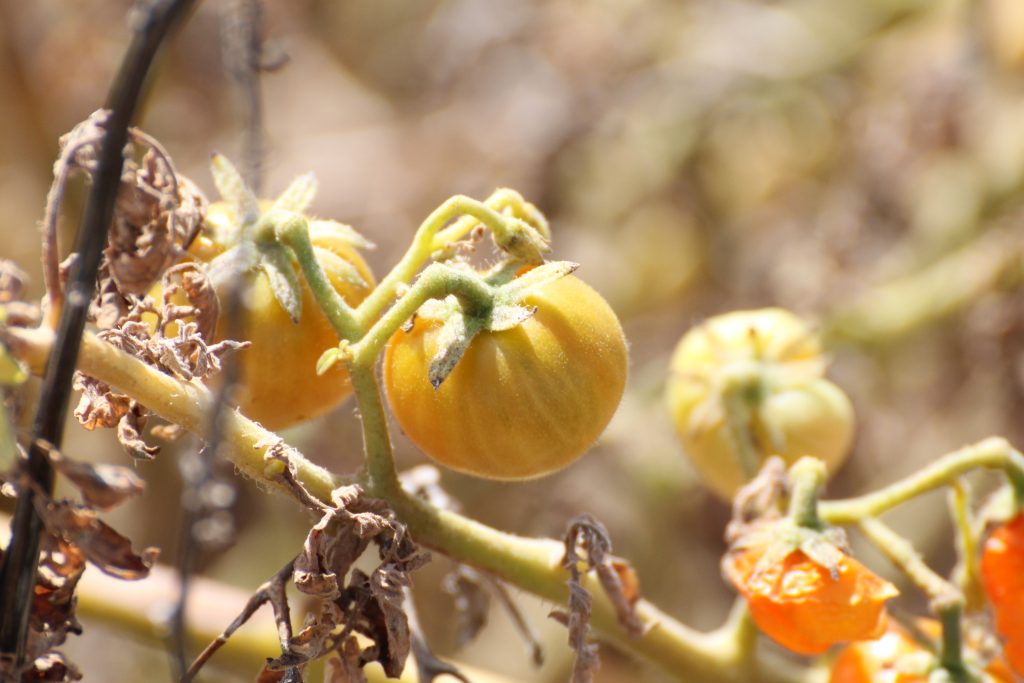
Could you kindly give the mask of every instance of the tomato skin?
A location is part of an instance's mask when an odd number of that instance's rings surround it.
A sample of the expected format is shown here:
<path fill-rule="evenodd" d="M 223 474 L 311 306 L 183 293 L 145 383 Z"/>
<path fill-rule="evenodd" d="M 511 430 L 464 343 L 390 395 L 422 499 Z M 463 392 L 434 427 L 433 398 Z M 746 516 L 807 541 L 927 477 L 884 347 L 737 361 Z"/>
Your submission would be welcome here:
<path fill-rule="evenodd" d="M 388 403 L 401 428 L 424 453 L 451 469 L 481 477 L 504 480 L 536 478 L 563 468 L 584 453 L 597 439 L 613 415 L 623 394 L 628 370 L 627 346 L 618 318 L 599 294 L 570 274 L 552 282 L 528 296 L 521 304 L 537 307 L 534 315 L 513 329 L 497 332 L 484 330 L 475 337 L 452 372 L 435 391 L 428 379 L 428 366 L 437 349 L 440 323 L 417 318 L 410 332 L 398 331 L 390 340 L 383 359 L 383 377 Z"/>
<path fill-rule="evenodd" d="M 1017 674 L 1024 675 L 1024 513 L 1020 513 L 1010 521 L 994 530 L 984 543 L 981 561 L 981 568 L 984 587 L 995 614 L 996 629 L 1005 641 L 1004 654 L 1010 665 Z"/>
<path fill-rule="evenodd" d="M 841 389 L 813 370 L 797 380 L 785 379 L 790 369 L 822 365 L 823 352 L 817 339 L 805 323 L 787 310 L 771 308 L 751 311 L 737 311 L 713 317 L 684 334 L 673 354 L 666 396 L 668 407 L 685 453 L 705 483 L 722 498 L 728 499 L 747 480 L 725 416 L 722 389 L 725 376 L 737 368 L 746 368 L 762 377 L 750 427 L 763 459 L 778 454 L 790 465 L 804 455 L 812 455 L 824 461 L 830 473 L 837 470 L 849 453 L 854 431 L 853 407 Z M 710 417 L 709 405 L 718 402 L 717 413 Z"/>
<path fill-rule="evenodd" d="M 316 374 L 316 363 L 323 351 L 338 344 L 338 336 L 322 312 L 301 275 L 302 315 L 296 324 L 275 298 L 268 277 L 262 272 L 245 273 L 248 286 L 244 299 L 245 309 L 241 338 L 252 344 L 239 352 L 240 380 L 234 397 L 241 412 L 271 430 L 283 429 L 329 412 L 352 394 L 346 369 L 339 362 L 321 377 Z M 332 237 L 329 232 L 311 229 L 311 239 L 320 261 L 335 288 L 350 305 L 356 305 L 368 295 L 374 283 L 372 272 L 357 250 L 343 240 Z M 210 206 L 207 215 L 208 236 L 235 219 L 231 208 L 223 201 Z M 331 254 L 353 265 L 368 286 L 360 288 L 331 272 Z M 221 253 L 225 246 L 213 242 L 207 237 L 195 243 L 191 251 L 196 258 L 207 261 Z M 222 309 L 218 322 L 217 341 L 226 334 L 227 312 Z M 228 281 L 213 281 L 214 286 L 223 303 Z"/>
<path fill-rule="evenodd" d="M 827 569 L 809 559 L 802 551 L 794 550 L 781 561 L 757 573 L 756 568 L 766 549 L 760 545 L 731 552 L 723 562 L 727 577 L 747 601 L 752 618 L 762 632 L 791 651 L 806 655 L 818 655 L 840 642 L 877 638 L 884 632 L 887 620 L 884 603 L 899 593 L 893 585 L 877 576 L 852 557 L 844 555 L 837 566 L 838 578 L 834 580 Z"/>

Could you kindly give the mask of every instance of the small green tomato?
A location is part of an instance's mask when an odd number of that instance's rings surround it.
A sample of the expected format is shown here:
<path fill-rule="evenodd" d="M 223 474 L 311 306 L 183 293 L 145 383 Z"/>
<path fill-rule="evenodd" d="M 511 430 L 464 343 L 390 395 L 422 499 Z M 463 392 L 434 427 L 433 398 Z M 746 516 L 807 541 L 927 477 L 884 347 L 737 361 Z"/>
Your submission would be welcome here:
<path fill-rule="evenodd" d="M 789 464 L 808 454 L 823 460 L 831 473 L 839 468 L 849 452 L 853 436 L 854 414 L 848 397 L 824 376 L 825 363 L 820 343 L 807 324 L 790 312 L 776 308 L 734 312 L 710 318 L 684 335 L 673 354 L 666 401 L 687 456 L 707 485 L 723 498 L 730 498 L 742 484 L 749 480 L 769 456 L 779 455 Z"/>

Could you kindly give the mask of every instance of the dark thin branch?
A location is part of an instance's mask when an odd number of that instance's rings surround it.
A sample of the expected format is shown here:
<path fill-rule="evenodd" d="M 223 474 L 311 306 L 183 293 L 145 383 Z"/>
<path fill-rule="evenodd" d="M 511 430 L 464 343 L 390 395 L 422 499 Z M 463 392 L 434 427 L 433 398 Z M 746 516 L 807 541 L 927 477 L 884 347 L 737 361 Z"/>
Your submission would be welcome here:
<path fill-rule="evenodd" d="M 190 683 L 217 650 L 219 650 L 228 641 L 231 636 L 255 614 L 261 606 L 269 602 L 273 606 L 282 652 L 287 652 L 290 648 L 292 633 L 289 610 L 285 590 L 288 580 L 292 577 L 295 559 L 293 559 L 256 590 L 241 612 L 223 632 L 207 646 L 180 678 L 180 683 Z"/>
<path fill-rule="evenodd" d="M 157 52 L 172 28 L 193 6 L 195 0 L 155 0 L 141 5 L 131 14 L 133 36 L 108 96 L 107 107 L 110 111 L 98 166 L 79 229 L 76 248 L 79 257 L 71 277 L 45 376 L 32 433 L 32 445 L 43 441 L 60 446 L 72 381 L 89 305 L 95 290 L 97 273 L 112 219 L 124 161 L 123 151 L 128 140 L 128 127 L 135 113 L 146 78 Z M 35 581 L 42 523 L 35 510 L 34 494 L 27 489 L 19 498 L 14 519 L 12 538 L 0 572 L 0 652 L 13 654 L 19 666 L 23 662 L 31 600 Z M 43 491 L 52 491 L 54 472 L 42 451 L 35 445 L 29 451 L 28 474 Z"/>
<path fill-rule="evenodd" d="M 262 0 L 237 0 L 230 5 L 224 39 L 225 54 L 229 75 L 241 88 L 245 97 L 243 176 L 254 192 L 259 195 L 262 176 L 263 141 L 262 102 L 259 77 L 262 46 Z M 191 577 L 199 551 L 194 527 L 203 517 L 198 505 L 185 505 L 179 535 L 177 566 L 179 577 L 179 594 L 171 619 L 169 648 L 175 679 L 190 680 L 198 664 L 186 671 L 186 608 Z M 223 439 L 225 414 L 232 401 L 232 393 L 240 378 L 237 360 L 232 356 L 226 360 L 221 376 L 223 381 L 217 392 L 207 446 L 198 453 L 202 473 L 192 481 L 186 481 L 183 498 L 198 501 L 197 491 L 212 475 L 215 459 Z M 242 299 L 244 283 L 238 277 L 227 286 L 220 305 L 225 314 L 225 330 L 218 330 L 222 338 L 239 339 L 243 336 Z M 214 650 L 221 645 L 213 643 Z M 202 654 L 197 662 L 201 666 Z"/>

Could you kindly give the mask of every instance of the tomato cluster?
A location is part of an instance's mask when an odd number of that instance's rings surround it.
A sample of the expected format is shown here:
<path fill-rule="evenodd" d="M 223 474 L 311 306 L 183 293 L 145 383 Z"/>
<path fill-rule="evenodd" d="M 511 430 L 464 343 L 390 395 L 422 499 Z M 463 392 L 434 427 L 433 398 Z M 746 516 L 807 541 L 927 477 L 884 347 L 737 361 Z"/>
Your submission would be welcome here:
<path fill-rule="evenodd" d="M 409 331 L 396 331 L 386 350 L 383 362 L 383 378 L 389 405 L 400 427 L 421 450 L 448 468 L 482 477 L 509 480 L 539 477 L 567 466 L 594 443 L 613 415 L 623 394 L 628 368 L 627 345 L 618 319 L 603 298 L 579 278 L 569 275 L 553 281 L 524 298 L 522 305 L 537 308 L 532 316 L 510 330 L 478 332 L 450 375 L 436 390 L 428 378 L 428 366 L 437 352 L 442 327 L 437 321 L 418 317 Z"/>
<path fill-rule="evenodd" d="M 794 550 L 779 561 L 761 566 L 769 545 L 740 548 L 726 556 L 724 567 L 727 577 L 746 600 L 752 617 L 761 631 L 791 651 L 806 655 L 819 655 L 837 643 L 875 638 L 884 632 L 886 625 L 885 602 L 899 593 L 893 585 L 877 576 L 852 557 L 843 555 L 834 568 L 835 576 L 827 568 L 810 559 L 801 550 Z"/>

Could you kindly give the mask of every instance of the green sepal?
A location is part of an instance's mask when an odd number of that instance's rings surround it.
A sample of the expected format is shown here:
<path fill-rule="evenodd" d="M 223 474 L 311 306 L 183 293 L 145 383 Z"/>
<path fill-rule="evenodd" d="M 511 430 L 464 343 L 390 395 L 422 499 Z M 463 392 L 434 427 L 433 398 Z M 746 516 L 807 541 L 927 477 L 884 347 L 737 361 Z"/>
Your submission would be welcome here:
<path fill-rule="evenodd" d="M 273 210 L 282 210 L 297 213 L 303 213 L 308 209 L 315 197 L 318 190 L 318 183 L 314 174 L 310 172 L 299 176 L 293 180 L 285 190 L 277 196 L 271 208 Z"/>
<path fill-rule="evenodd" d="M 231 205 L 240 226 L 248 226 L 254 224 L 259 217 L 260 213 L 258 199 L 247 185 L 236 167 L 224 156 L 220 154 L 214 154 L 211 160 L 211 171 L 215 185 L 221 197 Z"/>
<path fill-rule="evenodd" d="M 331 347 L 324 351 L 319 358 L 316 364 L 316 375 L 321 376 L 327 372 L 337 363 L 341 356 L 340 351 L 337 347 Z"/>
<path fill-rule="evenodd" d="M 495 298 L 503 304 L 517 304 L 529 295 L 555 281 L 572 273 L 579 268 L 579 264 L 567 261 L 558 261 L 545 263 L 529 271 L 498 288 Z"/>
<path fill-rule="evenodd" d="M 267 276 L 273 293 L 276 299 L 295 324 L 301 319 L 302 309 L 301 282 L 297 273 L 286 250 L 280 245 L 275 243 L 257 245 L 261 255 L 260 266 Z"/>
<path fill-rule="evenodd" d="M 368 285 L 354 265 L 335 253 L 315 245 L 314 252 L 326 275 L 332 280 L 339 279 L 349 284 L 365 289 Z"/>
<path fill-rule="evenodd" d="M 310 239 L 316 242 L 323 244 L 335 239 L 339 240 L 350 246 L 360 249 L 373 249 L 376 245 L 364 237 L 350 225 L 329 219 L 311 219 L 309 223 Z"/>
<path fill-rule="evenodd" d="M 428 370 L 428 379 L 436 391 L 454 369 L 474 338 L 485 327 L 485 320 L 477 316 L 468 316 L 456 311 L 444 321 L 438 334 L 437 343 L 438 351 L 431 360 Z"/>

